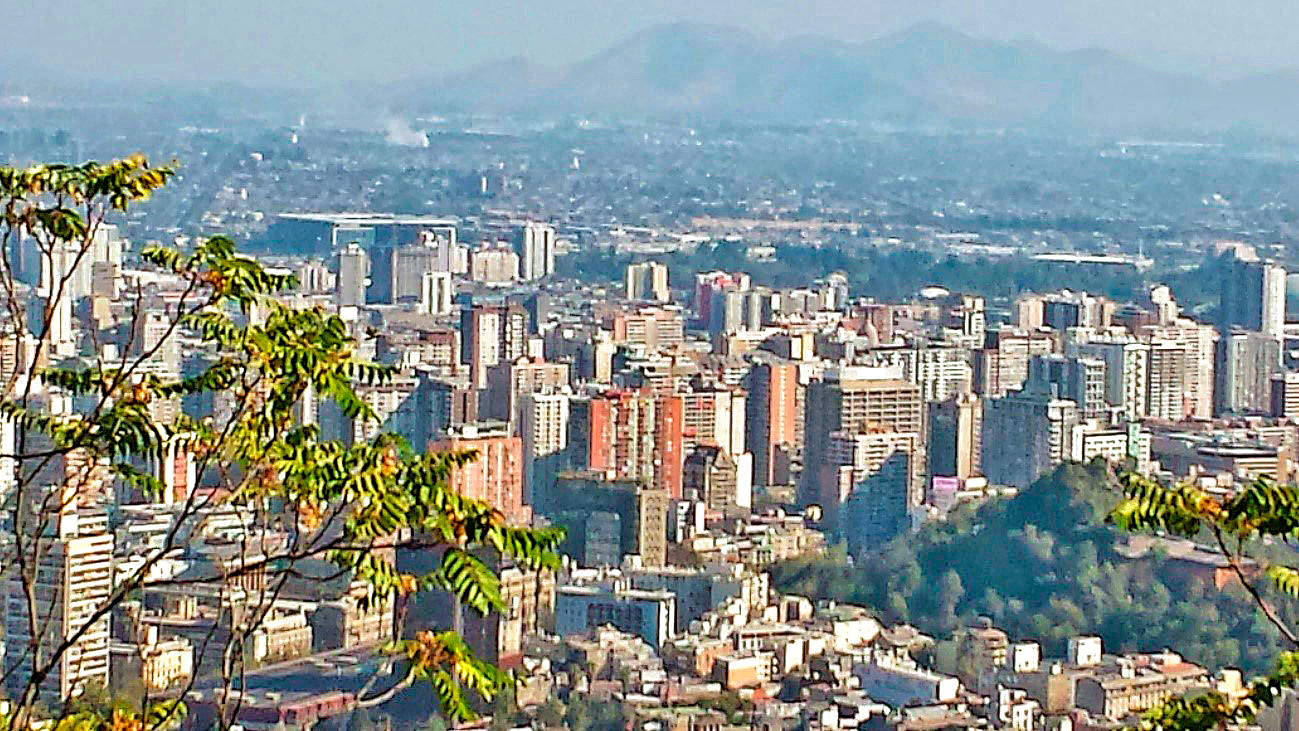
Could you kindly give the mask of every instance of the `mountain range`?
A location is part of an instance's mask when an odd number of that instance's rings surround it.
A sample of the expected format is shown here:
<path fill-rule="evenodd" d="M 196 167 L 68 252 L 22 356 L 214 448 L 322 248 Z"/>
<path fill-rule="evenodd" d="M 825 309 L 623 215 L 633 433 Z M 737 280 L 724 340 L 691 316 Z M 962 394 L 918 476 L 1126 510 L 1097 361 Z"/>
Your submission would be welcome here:
<path fill-rule="evenodd" d="M 1195 75 L 1156 70 L 1103 50 L 1062 51 L 1031 41 L 1002 42 L 971 37 L 941 24 L 927 23 L 866 43 L 850 43 L 820 36 L 767 40 L 730 26 L 677 23 L 652 27 L 569 67 L 546 68 L 516 57 L 457 73 L 412 81 L 388 89 L 404 106 L 432 110 L 454 108 L 558 115 L 681 117 L 807 122 L 828 119 L 848 119 L 896 124 L 1042 128 L 1077 130 L 1119 129 L 1131 132 L 1177 130 L 1288 133 L 1299 110 L 1299 73 L 1271 73 L 1218 83 Z"/>

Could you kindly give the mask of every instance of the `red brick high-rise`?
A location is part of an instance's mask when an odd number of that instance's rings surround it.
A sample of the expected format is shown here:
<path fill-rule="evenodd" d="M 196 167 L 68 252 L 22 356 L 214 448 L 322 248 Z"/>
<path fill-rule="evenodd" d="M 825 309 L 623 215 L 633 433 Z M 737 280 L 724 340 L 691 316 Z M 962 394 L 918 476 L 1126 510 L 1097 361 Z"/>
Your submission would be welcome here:
<path fill-rule="evenodd" d="M 589 399 L 587 421 L 589 435 L 583 460 L 586 468 L 605 472 L 619 479 L 638 479 L 657 488 L 666 490 L 674 499 L 681 495 L 684 406 L 680 396 L 654 396 L 647 390 L 620 389 L 607 391 Z"/>
<path fill-rule="evenodd" d="M 753 454 L 753 478 L 756 485 L 774 485 L 776 454 L 780 446 L 792 447 L 797 441 L 798 405 L 797 401 L 798 367 L 791 363 L 765 363 L 755 366 L 749 375 L 749 395 L 747 407 L 746 439 L 748 451 Z"/>

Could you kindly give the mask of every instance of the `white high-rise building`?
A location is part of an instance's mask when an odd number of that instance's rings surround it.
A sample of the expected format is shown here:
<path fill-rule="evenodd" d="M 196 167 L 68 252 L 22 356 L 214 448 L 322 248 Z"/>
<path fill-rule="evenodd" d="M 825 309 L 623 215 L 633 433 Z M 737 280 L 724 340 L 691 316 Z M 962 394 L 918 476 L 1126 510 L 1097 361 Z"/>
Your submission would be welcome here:
<path fill-rule="evenodd" d="M 642 262 L 628 265 L 626 275 L 626 298 L 632 300 L 647 300 L 667 303 L 670 299 L 668 266 L 655 262 Z"/>
<path fill-rule="evenodd" d="M 1197 419 L 1210 419 L 1213 413 L 1213 398 L 1216 332 L 1213 327 L 1199 324 L 1183 318 L 1170 325 L 1143 327 L 1143 338 L 1153 346 L 1157 340 L 1183 348 L 1189 361 L 1182 371 L 1184 381 L 1183 388 L 1187 405 L 1187 413 Z M 1150 408 L 1154 411 L 1155 405 L 1151 404 Z"/>
<path fill-rule="evenodd" d="M 79 278 L 74 271 L 78 250 L 73 244 L 57 244 L 42 260 L 40 282 L 28 316 L 28 324 L 33 334 L 49 343 L 50 351 L 56 355 L 72 355 L 75 351 L 75 336 L 73 330 L 73 310 Z"/>
<path fill-rule="evenodd" d="M 16 530 L 30 543 L 39 541 L 40 557 L 36 565 L 27 569 L 36 622 L 33 626 L 28 596 L 16 566 L 8 569 L 4 628 L 6 684 L 12 697 L 21 692 L 32 677 L 32 651 L 37 650 L 42 658 L 53 658 L 58 647 L 71 640 L 38 687 L 39 699 L 54 709 L 94 684 L 106 687 L 109 671 L 109 615 L 92 618 L 110 596 L 112 585 L 113 540 L 102 512 L 83 508 L 81 498 L 88 480 L 95 480 L 95 467 L 77 462 L 75 453 L 63 457 L 63 484 L 36 491 L 28 499 L 34 510 L 21 512 Z M 43 499 L 49 489 L 63 492 L 52 502 Z"/>
<path fill-rule="evenodd" d="M 420 302 L 424 312 L 435 316 L 450 315 L 453 308 L 454 286 L 452 275 L 449 271 L 426 272 L 423 276 Z"/>
<path fill-rule="evenodd" d="M 1105 400 L 1112 407 L 1121 407 L 1124 419 L 1130 421 L 1138 420 L 1147 414 L 1147 381 L 1151 346 L 1145 343 L 1116 339 L 1107 339 L 1081 343 L 1071 343 L 1066 348 L 1066 355 L 1071 356 L 1100 359 L 1105 362 Z"/>
<path fill-rule="evenodd" d="M 543 278 L 554 273 L 555 259 L 555 232 L 553 227 L 537 222 L 528 222 L 516 233 L 514 249 L 519 261 L 519 277 L 524 280 L 534 280 Z"/>

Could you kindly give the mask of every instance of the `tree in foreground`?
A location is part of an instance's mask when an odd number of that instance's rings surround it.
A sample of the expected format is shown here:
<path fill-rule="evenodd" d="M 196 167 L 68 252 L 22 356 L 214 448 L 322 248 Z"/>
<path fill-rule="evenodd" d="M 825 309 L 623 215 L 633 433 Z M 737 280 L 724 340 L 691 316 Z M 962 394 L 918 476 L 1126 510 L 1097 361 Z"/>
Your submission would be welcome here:
<path fill-rule="evenodd" d="M 0 298 L 9 315 L 3 343 L 9 349 L 0 412 L 6 445 L 0 459 L 6 539 L 3 560 L 9 603 L 4 674 L 10 702 L 10 729 L 51 718 L 59 730 L 156 729 L 175 725 L 187 711 L 179 698 L 198 681 L 220 701 L 215 726 L 233 724 L 252 638 L 288 582 L 320 566 L 364 586 L 363 604 L 439 590 L 480 614 L 502 608 L 497 576 L 483 557 L 506 559 L 533 570 L 554 569 L 559 533 L 510 525 L 494 507 L 448 489 L 449 473 L 474 458 L 472 453 L 416 455 L 394 435 L 351 444 L 323 440 L 317 426 L 299 417 L 305 402 L 331 400 L 347 419 L 376 419 L 353 386 L 388 380 L 393 369 L 359 359 L 346 323 L 321 309 L 293 309 L 275 298 L 295 285 L 291 276 L 272 272 L 236 252 L 230 240 L 216 236 L 187 249 L 151 246 L 140 251 L 141 267 L 176 284 L 180 295 L 159 300 L 141 278 L 118 297 L 127 333 L 116 349 L 99 347 L 94 330 L 70 344 L 63 308 L 81 305 L 77 278 L 102 244 L 105 221 L 145 200 L 174 174 L 136 157 L 105 164 L 0 169 Z M 197 655 L 220 658 L 213 666 L 197 667 L 188 686 L 162 700 L 145 698 L 92 707 L 69 701 L 87 690 L 76 681 L 102 640 L 105 663 L 109 617 L 144 592 L 168 589 L 228 597 L 208 639 L 224 645 Z M 441 712 L 454 721 L 471 718 L 478 699 L 489 700 L 512 681 L 505 672 L 475 657 L 455 632 L 413 628 L 382 648 L 386 664 L 356 695 L 356 707 L 376 706 L 416 683 L 428 684 Z M 74 547 L 93 544 L 114 491 L 172 504 L 172 525 L 156 549 L 105 581 L 93 602 L 72 602 L 48 581 L 49 571 L 72 570 Z M 184 528 L 217 509 L 238 515 L 243 537 L 228 561 L 176 577 L 159 569 L 188 539 Z M 196 343 L 206 366 L 186 377 L 156 367 L 159 350 L 182 335 Z M 179 451 L 193 460 L 195 489 L 174 496 L 154 467 Z M 426 550 L 439 559 L 427 574 L 402 573 L 393 559 L 398 550 Z M 40 257 L 40 285 L 25 287 L 19 251 Z M 218 404 L 210 416 L 194 419 L 173 407 L 184 400 Z"/>
<path fill-rule="evenodd" d="M 1299 685 L 1299 635 L 1288 616 L 1294 607 L 1291 600 L 1299 598 L 1299 569 L 1285 564 L 1285 557 L 1295 555 L 1288 548 L 1299 535 L 1299 487 L 1280 485 L 1264 477 L 1256 478 L 1230 497 L 1217 497 L 1191 485 L 1165 486 L 1133 472 L 1119 476 L 1125 497 L 1112 511 L 1108 520 L 1122 530 L 1150 532 L 1205 541 L 1217 552 L 1258 610 L 1280 632 L 1288 648 L 1279 654 L 1273 673 L 1253 680 L 1240 693 L 1231 696 L 1215 690 L 1196 696 L 1170 699 L 1143 715 L 1142 726 L 1159 731 L 1205 731 L 1252 724 L 1260 711 L 1277 703 L 1287 691 Z M 1281 560 L 1269 560 L 1269 556 L 1279 554 Z M 1278 544 L 1286 545 L 1284 551 L 1275 550 Z"/>

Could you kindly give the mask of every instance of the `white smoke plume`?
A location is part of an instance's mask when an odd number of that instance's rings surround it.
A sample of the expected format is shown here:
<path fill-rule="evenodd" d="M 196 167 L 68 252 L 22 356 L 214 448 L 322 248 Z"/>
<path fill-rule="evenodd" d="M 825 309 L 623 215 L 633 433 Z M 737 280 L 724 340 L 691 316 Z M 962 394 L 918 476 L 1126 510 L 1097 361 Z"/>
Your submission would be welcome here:
<path fill-rule="evenodd" d="M 413 128 L 407 120 L 396 118 L 390 118 L 386 123 L 386 141 L 392 145 L 410 147 L 429 147 L 429 139 L 425 133 Z"/>

